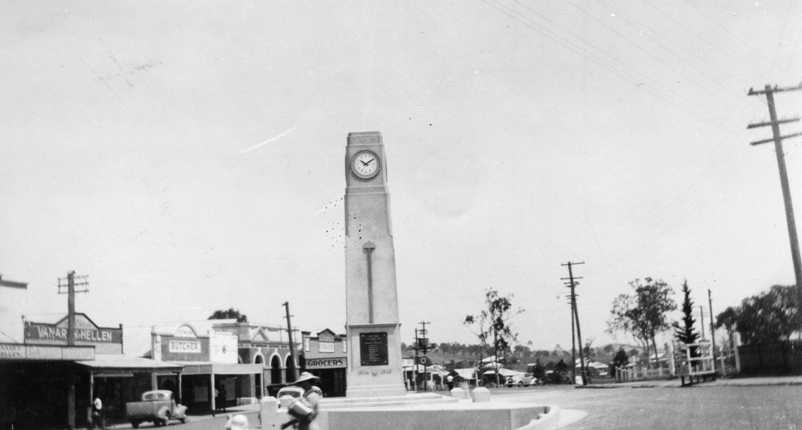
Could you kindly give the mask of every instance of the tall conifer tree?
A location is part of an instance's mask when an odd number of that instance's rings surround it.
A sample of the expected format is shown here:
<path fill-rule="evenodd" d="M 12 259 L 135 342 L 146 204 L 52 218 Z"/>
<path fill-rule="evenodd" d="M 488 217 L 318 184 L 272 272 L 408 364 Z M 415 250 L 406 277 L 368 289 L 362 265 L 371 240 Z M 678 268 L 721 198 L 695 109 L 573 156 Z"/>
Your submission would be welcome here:
<path fill-rule="evenodd" d="M 674 322 L 675 337 L 678 341 L 687 344 L 693 344 L 698 340 L 699 336 L 694 327 L 696 321 L 693 315 L 693 302 L 690 297 L 690 288 L 688 287 L 687 280 L 684 280 L 682 288 L 683 297 L 682 308 L 682 315 L 681 324 Z M 696 348 L 692 348 L 691 355 L 695 357 L 697 353 Z"/>

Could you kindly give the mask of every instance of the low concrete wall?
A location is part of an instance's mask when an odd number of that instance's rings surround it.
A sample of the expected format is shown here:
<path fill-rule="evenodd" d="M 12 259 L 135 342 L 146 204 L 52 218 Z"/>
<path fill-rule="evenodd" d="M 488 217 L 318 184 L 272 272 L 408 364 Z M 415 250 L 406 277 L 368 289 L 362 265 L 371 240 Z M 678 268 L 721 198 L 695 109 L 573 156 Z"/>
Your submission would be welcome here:
<path fill-rule="evenodd" d="M 180 426 L 180 430 L 224 430 L 225 425 L 228 420 L 228 414 L 219 414 L 215 417 L 206 417 L 194 419 L 190 416 L 186 424 Z M 259 424 L 259 412 L 256 410 L 252 411 L 241 411 L 230 413 L 230 415 L 239 414 L 245 415 L 248 419 L 249 423 L 251 429 L 256 429 Z"/>
<path fill-rule="evenodd" d="M 558 411 L 544 406 L 533 407 L 453 409 L 420 409 L 334 410 L 326 412 L 320 426 L 329 430 L 373 430 L 380 428 L 403 430 L 441 430 L 454 429 L 509 430 L 523 428 L 530 430 L 549 430 L 557 427 Z"/>

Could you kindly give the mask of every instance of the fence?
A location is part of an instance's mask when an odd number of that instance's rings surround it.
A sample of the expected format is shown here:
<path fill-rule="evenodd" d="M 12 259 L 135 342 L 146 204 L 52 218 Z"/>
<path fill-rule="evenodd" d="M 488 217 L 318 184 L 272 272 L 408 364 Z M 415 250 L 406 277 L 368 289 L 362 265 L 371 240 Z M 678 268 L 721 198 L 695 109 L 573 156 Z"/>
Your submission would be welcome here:
<path fill-rule="evenodd" d="M 664 366 L 649 368 L 638 366 L 623 368 L 619 367 L 615 369 L 615 374 L 616 382 L 627 382 L 644 380 L 669 378 L 673 376 L 669 368 Z"/>
<path fill-rule="evenodd" d="M 760 344 L 742 345 L 738 347 L 738 351 L 740 362 L 741 373 L 751 375 L 792 374 L 802 374 L 802 341 L 788 341 Z"/>

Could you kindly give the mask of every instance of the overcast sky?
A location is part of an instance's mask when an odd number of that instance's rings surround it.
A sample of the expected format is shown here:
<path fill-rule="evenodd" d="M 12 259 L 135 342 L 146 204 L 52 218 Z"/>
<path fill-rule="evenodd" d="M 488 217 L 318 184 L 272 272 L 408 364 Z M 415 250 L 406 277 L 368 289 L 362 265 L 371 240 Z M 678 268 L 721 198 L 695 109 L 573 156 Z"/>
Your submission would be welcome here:
<path fill-rule="evenodd" d="M 403 339 L 410 341 L 416 321 L 430 320 L 432 341 L 475 341 L 461 320 L 481 309 L 484 289 L 495 286 L 527 311 L 514 320 L 522 341 L 544 348 L 570 345 L 570 323 L 560 262 L 582 260 L 579 305 L 583 336 L 601 345 L 613 338 L 604 332 L 612 300 L 636 277 L 663 278 L 677 290 L 686 277 L 699 305 L 710 287 L 718 311 L 774 284 L 793 284 L 794 278 L 775 156 L 772 146 L 749 147 L 748 142 L 769 137 L 770 129 L 745 130 L 746 123 L 767 119 L 765 99 L 745 95 L 750 86 L 794 85 L 802 81 L 802 3 L 795 1 L 688 0 L 665 2 L 550 0 L 259 2 L 261 1 L 3 1 L 0 5 L 0 238 L 0 271 L 5 278 L 30 282 L 28 291 L 0 289 L 0 341 L 22 340 L 21 317 L 51 323 L 66 313 L 66 297 L 56 295 L 56 279 L 72 269 L 90 276 L 90 293 L 78 296 L 76 307 L 102 325 L 125 324 L 127 351 L 138 354 L 147 350 L 149 326 L 206 318 L 214 309 L 237 307 L 256 323 L 281 324 L 283 301 L 289 300 L 300 329 L 344 331 L 343 162 L 347 132 L 379 130 L 386 146 Z M 798 215 L 802 218 L 802 139 L 786 144 L 788 170 Z M 802 92 L 776 96 L 781 117 L 801 113 Z"/>

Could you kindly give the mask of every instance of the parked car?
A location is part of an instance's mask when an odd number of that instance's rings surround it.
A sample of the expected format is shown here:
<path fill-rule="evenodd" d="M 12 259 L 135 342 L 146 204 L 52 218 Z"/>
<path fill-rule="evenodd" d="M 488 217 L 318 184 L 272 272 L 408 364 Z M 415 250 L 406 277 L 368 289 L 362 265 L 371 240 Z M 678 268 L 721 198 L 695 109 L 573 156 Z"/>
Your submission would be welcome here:
<path fill-rule="evenodd" d="M 155 426 L 166 426 L 171 419 L 176 419 L 185 424 L 187 419 L 186 415 L 187 407 L 183 405 L 176 403 L 171 390 L 154 390 L 144 392 L 141 397 L 142 401 L 126 403 L 126 416 L 132 427 L 137 428 L 143 422 L 148 421 L 153 422 Z"/>
<path fill-rule="evenodd" d="M 515 386 L 522 387 L 540 385 L 541 383 L 537 378 L 529 374 L 525 374 L 523 375 L 511 375 L 507 377 L 506 384 L 509 387 Z"/>

